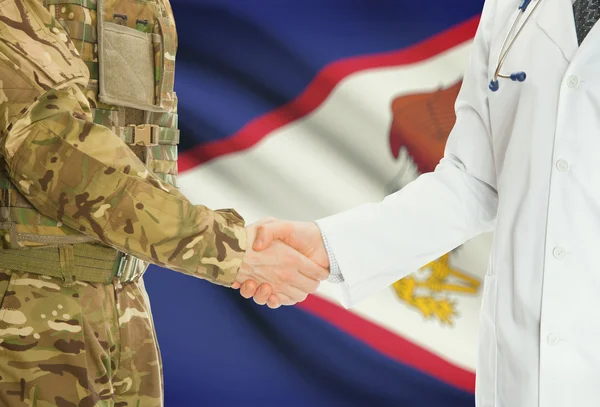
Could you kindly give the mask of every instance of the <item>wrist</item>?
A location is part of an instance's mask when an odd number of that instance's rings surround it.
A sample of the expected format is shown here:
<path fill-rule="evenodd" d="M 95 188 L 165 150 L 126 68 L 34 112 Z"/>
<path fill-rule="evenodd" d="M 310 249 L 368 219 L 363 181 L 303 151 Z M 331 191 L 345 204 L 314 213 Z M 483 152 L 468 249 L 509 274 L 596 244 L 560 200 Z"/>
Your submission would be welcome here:
<path fill-rule="evenodd" d="M 251 226 L 246 226 L 241 228 L 242 230 L 241 234 L 243 235 L 243 255 L 241 264 L 237 271 L 235 278 L 235 281 L 241 284 L 249 278 L 251 274 L 251 266 L 252 258 L 254 254 L 252 247 L 256 234 L 256 228 Z"/>

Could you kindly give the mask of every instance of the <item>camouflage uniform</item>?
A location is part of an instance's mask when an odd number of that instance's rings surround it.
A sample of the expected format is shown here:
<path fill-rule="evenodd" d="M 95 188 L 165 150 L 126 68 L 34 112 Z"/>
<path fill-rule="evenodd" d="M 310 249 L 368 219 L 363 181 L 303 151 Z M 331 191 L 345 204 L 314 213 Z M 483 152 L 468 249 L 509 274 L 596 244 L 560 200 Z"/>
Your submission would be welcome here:
<path fill-rule="evenodd" d="M 214 211 L 191 203 L 176 189 L 177 123 L 177 99 L 173 90 L 174 64 L 177 41 L 171 8 L 167 0 L 0 0 L 0 299 L 0 406 L 162 406 L 161 364 L 148 302 L 141 275 L 150 262 L 229 287 L 234 281 L 246 247 L 243 219 L 233 210 Z"/>

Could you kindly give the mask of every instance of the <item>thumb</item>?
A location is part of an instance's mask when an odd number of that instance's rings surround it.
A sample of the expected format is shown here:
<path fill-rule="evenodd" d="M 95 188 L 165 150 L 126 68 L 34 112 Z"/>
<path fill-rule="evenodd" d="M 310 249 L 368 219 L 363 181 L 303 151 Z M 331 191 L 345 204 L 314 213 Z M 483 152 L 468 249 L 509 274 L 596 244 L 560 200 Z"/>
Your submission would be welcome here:
<path fill-rule="evenodd" d="M 256 235 L 255 239 L 253 243 L 253 249 L 256 251 L 261 251 L 267 249 L 275 238 L 273 229 L 266 224 L 264 224 L 257 227 Z"/>
<path fill-rule="evenodd" d="M 261 251 L 267 249 L 275 239 L 284 240 L 293 232 L 292 224 L 288 222 L 277 221 L 263 224 L 257 227 L 256 237 L 253 244 L 253 249 L 256 251 Z"/>

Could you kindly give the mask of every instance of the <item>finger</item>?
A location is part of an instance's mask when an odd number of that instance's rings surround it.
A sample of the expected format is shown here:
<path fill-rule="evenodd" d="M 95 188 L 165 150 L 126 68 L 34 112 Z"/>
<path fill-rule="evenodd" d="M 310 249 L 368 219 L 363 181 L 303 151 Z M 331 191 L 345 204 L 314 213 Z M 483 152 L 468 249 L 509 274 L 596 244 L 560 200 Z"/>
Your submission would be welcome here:
<path fill-rule="evenodd" d="M 240 293 L 244 298 L 249 299 L 253 297 L 258 287 L 258 285 L 255 281 L 251 280 L 246 280 L 241 286 Z"/>
<path fill-rule="evenodd" d="M 313 280 L 320 281 L 326 281 L 329 277 L 330 273 L 329 269 L 324 268 L 315 263 L 311 259 L 306 259 L 299 268 L 300 272 L 305 276 Z"/>
<path fill-rule="evenodd" d="M 303 255 L 299 253 L 295 253 L 294 256 L 297 266 L 298 270 L 306 277 L 312 280 L 319 281 L 323 281 L 328 279 L 329 275 L 329 270 L 325 269 Z"/>
<path fill-rule="evenodd" d="M 280 300 L 277 295 L 272 295 L 268 298 L 267 302 L 267 306 L 272 309 L 276 309 L 278 308 L 282 305 Z"/>
<path fill-rule="evenodd" d="M 258 288 L 254 296 L 254 300 L 257 304 L 262 305 L 266 305 L 267 301 L 272 294 L 272 287 L 268 284 L 261 284 Z"/>
<path fill-rule="evenodd" d="M 279 293 L 270 297 L 275 297 L 279 304 L 283 306 L 290 306 L 294 305 L 298 302 L 291 299 L 291 298 L 286 295 L 282 293 Z"/>
<path fill-rule="evenodd" d="M 272 267 L 269 274 L 279 281 L 275 288 L 277 292 L 284 292 L 293 299 L 297 299 L 284 290 L 288 287 L 292 287 L 305 293 L 310 293 L 315 292 L 318 288 L 321 281 L 313 279 L 306 276 L 301 269 L 307 270 L 321 267 L 294 250 L 278 242 L 277 244 L 284 248 L 283 252 L 280 256 L 281 262 L 279 266 Z M 304 272 L 310 274 L 308 270 Z"/>
<path fill-rule="evenodd" d="M 292 305 L 296 303 L 301 302 L 305 300 L 308 294 L 308 292 L 297 288 L 293 286 L 283 286 L 280 292 L 277 293 L 278 296 L 283 295 L 287 297 L 291 301 L 286 301 L 287 305 Z"/>
<path fill-rule="evenodd" d="M 255 297 L 253 297 L 254 302 L 259 305 L 264 305 L 266 304 L 266 300 L 257 299 L 256 295 Z"/>
<path fill-rule="evenodd" d="M 236 290 L 240 288 L 241 286 L 241 284 L 240 283 L 236 281 L 237 282 L 234 282 L 231 288 L 233 289 L 237 289 Z"/>
<path fill-rule="evenodd" d="M 261 251 L 269 247 L 274 239 L 283 239 L 288 236 L 293 232 L 293 227 L 291 223 L 279 221 L 274 222 L 268 222 L 257 227 L 256 237 L 253 243 L 253 249 L 256 251 Z"/>
<path fill-rule="evenodd" d="M 303 275 L 301 271 L 297 270 L 293 270 L 295 271 L 289 272 L 294 275 L 288 280 L 290 285 L 294 288 L 304 293 L 311 293 L 315 292 L 318 288 L 320 283 L 318 280 L 314 280 Z"/>

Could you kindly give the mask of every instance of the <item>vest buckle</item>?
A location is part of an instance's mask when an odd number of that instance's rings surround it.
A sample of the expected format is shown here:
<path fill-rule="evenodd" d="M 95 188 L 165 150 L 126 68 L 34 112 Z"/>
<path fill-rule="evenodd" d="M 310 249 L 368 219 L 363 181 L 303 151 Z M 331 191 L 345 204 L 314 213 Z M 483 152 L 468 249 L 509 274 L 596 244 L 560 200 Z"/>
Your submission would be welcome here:
<path fill-rule="evenodd" d="M 152 124 L 145 124 L 141 125 L 128 125 L 133 128 L 132 141 L 131 145 L 143 145 L 148 147 L 158 145 L 158 138 L 159 126 Z"/>

